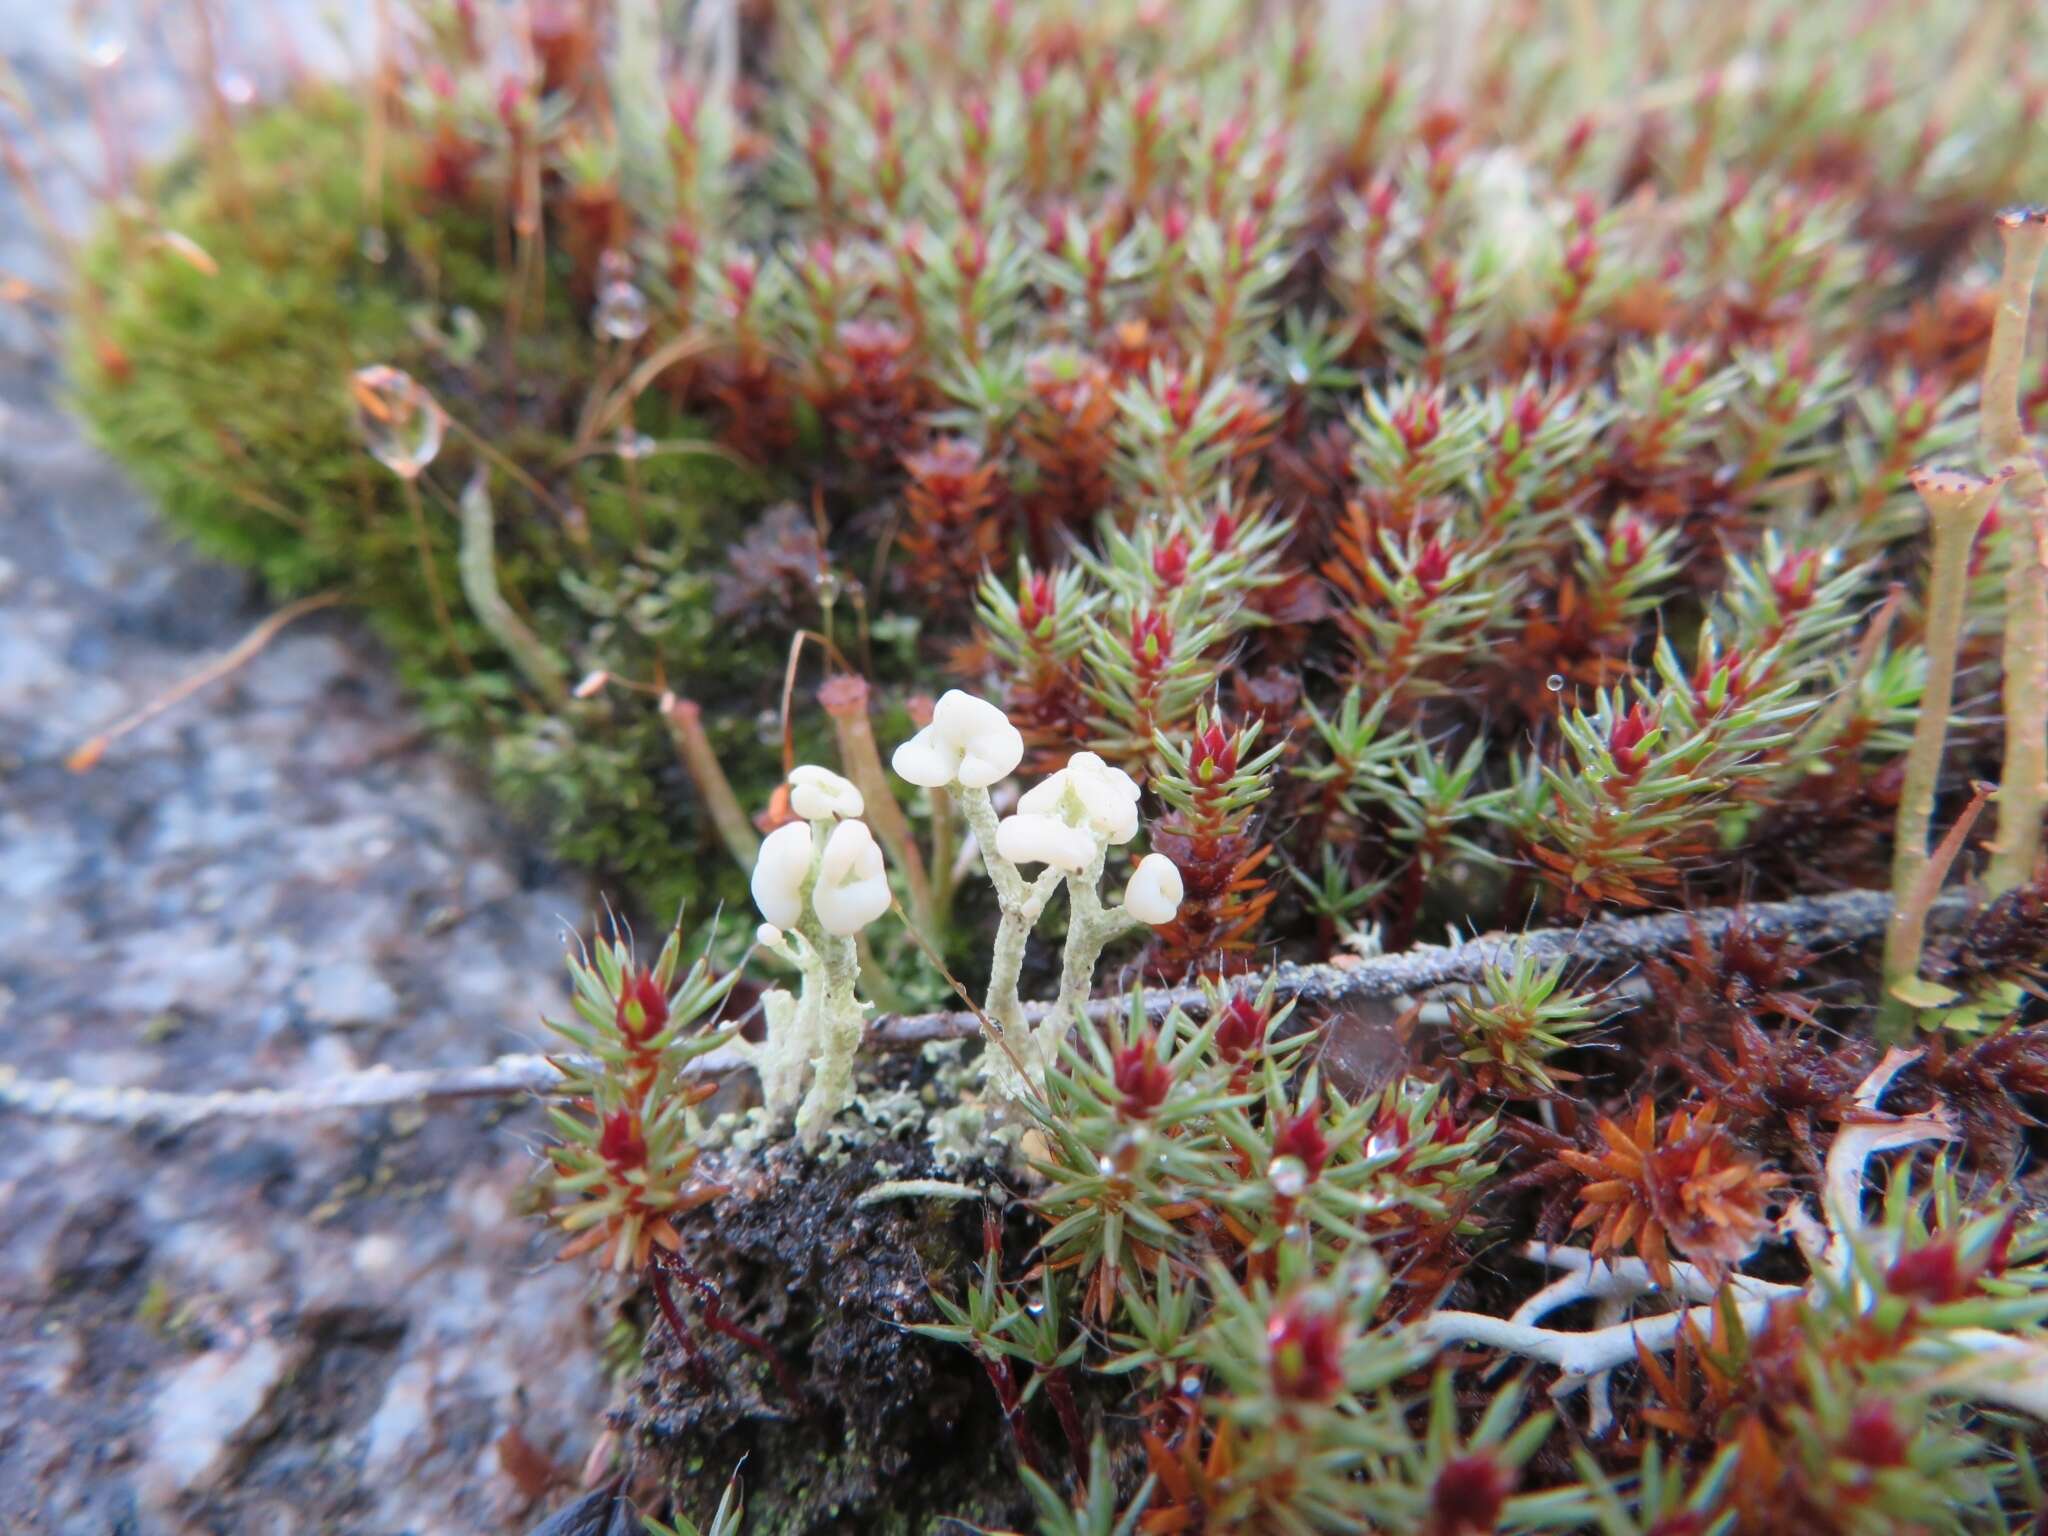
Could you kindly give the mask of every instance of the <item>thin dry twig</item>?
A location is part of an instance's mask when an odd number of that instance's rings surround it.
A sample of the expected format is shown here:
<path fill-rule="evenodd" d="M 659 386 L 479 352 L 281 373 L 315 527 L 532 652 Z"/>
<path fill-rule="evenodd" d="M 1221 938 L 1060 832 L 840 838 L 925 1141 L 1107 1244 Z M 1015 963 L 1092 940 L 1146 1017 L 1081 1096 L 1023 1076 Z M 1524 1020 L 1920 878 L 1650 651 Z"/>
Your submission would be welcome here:
<path fill-rule="evenodd" d="M 1714 940 L 1740 920 L 1758 932 L 1791 934 L 1808 946 L 1855 946 L 1883 932 L 1891 904 L 1883 892 L 1850 891 L 1771 903 L 1626 919 L 1572 928 L 1483 937 L 1451 947 L 1424 946 L 1347 965 L 1286 963 L 1274 968 L 1276 995 L 1316 1010 L 1400 997 L 1479 979 L 1489 965 L 1510 964 L 1519 945 L 1542 961 L 1563 958 L 1580 967 L 1626 965 L 1690 942 L 1695 930 Z M 66 1080 L 36 1080 L 0 1065 L 0 1107 L 33 1116 L 122 1126 L 178 1129 L 220 1118 L 241 1119 L 348 1112 L 452 1100 L 548 1093 L 562 1078 L 548 1056 L 519 1052 L 474 1067 L 407 1070 L 376 1067 L 303 1088 L 265 1088 L 195 1093 L 82 1085 Z M 982 1021 L 973 1010 L 882 1017 L 873 1022 L 865 1044 L 871 1049 L 909 1049 L 982 1035 Z M 1155 1021 L 1177 1008 L 1205 1018 L 1210 997 L 1198 987 L 1148 991 L 1142 1006 Z M 738 1053 L 724 1046 L 689 1063 L 691 1074 L 717 1074 L 746 1064 Z M 1089 1017 L 1105 1022 L 1128 1011 L 1128 1000 L 1112 996 L 1089 1004 Z M 1965 894 L 1951 891 L 1935 907 L 1936 916 L 1953 922 L 1968 909 Z M 1041 1020 L 1053 1004 L 1026 1003 L 1026 1022 Z"/>
<path fill-rule="evenodd" d="M 65 761 L 70 772 L 83 773 L 96 766 L 113 742 L 246 664 L 261 652 L 280 631 L 302 616 L 341 602 L 343 594 L 334 590 L 305 597 L 268 616 L 225 653 L 77 746 Z"/>

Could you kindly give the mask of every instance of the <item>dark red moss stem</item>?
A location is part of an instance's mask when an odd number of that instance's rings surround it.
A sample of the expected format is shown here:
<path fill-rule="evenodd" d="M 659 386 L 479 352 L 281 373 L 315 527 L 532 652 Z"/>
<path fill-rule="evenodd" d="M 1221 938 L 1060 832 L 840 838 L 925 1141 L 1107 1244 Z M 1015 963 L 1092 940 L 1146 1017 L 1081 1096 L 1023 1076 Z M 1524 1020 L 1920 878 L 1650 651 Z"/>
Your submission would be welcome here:
<path fill-rule="evenodd" d="M 726 1317 L 722 1310 L 722 1293 L 713 1282 L 693 1269 L 677 1254 L 661 1254 L 650 1270 L 658 1279 L 665 1271 L 699 1293 L 704 1323 L 715 1332 L 732 1339 L 764 1360 L 772 1371 L 783 1394 L 793 1405 L 802 1408 L 806 1402 L 799 1382 L 780 1352 L 761 1335 Z M 666 1284 L 657 1284 L 657 1296 L 661 1298 L 672 1327 L 677 1326 L 677 1315 L 667 1296 Z"/>

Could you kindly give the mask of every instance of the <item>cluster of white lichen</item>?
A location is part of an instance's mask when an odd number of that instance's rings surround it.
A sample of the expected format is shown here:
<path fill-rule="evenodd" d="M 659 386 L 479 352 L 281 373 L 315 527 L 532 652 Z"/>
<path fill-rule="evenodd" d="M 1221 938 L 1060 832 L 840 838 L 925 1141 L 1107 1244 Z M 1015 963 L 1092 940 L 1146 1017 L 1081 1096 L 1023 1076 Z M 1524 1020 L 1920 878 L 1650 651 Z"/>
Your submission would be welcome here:
<path fill-rule="evenodd" d="M 1093 753 L 1081 752 L 1018 799 L 1015 813 L 999 819 L 990 790 L 1016 771 L 1025 751 L 1022 736 L 999 707 L 956 689 L 938 700 L 931 722 L 895 751 L 892 767 L 909 783 L 947 794 L 961 806 L 997 895 L 1000 914 L 984 1011 L 995 1038 L 994 1074 L 1008 1093 L 1024 1093 L 1039 1081 L 1091 992 L 1095 967 L 1108 944 L 1139 927 L 1172 921 L 1183 889 L 1176 865 L 1156 852 L 1139 859 L 1118 905 L 1104 906 L 1100 889 L 1110 849 L 1130 843 L 1139 830 L 1138 783 Z M 767 1038 L 748 1048 L 761 1079 L 766 1111 L 778 1124 L 793 1111 L 796 1135 L 811 1146 L 851 1096 L 853 1065 L 866 1024 L 856 935 L 893 906 L 883 852 L 864 820 L 865 800 L 855 784 L 823 767 L 804 765 L 789 777 L 789 803 L 797 818 L 763 840 L 751 886 L 763 918 L 760 945 L 795 966 L 801 978 L 797 995 L 776 988 L 762 999 Z M 1071 904 L 1058 997 L 1033 1031 L 1018 991 L 1026 940 L 1062 883 Z M 1046 866 L 1034 879 L 1026 879 L 1024 865 Z"/>

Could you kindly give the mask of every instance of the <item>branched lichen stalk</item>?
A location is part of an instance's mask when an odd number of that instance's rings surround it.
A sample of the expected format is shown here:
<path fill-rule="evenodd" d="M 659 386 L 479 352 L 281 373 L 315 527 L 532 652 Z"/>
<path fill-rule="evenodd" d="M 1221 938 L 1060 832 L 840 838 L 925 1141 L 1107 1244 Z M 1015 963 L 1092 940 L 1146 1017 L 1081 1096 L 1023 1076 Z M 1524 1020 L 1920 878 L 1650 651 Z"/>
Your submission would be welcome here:
<path fill-rule="evenodd" d="M 1140 925 L 1120 907 L 1104 909 L 1098 892 L 1108 849 L 1099 847 L 1090 865 L 1082 873 L 1066 877 L 1070 906 L 1069 925 L 1063 952 L 1060 991 L 1052 1009 L 1040 1022 L 1034 1039 L 1040 1061 L 1057 1062 L 1060 1041 L 1083 1020 L 1093 986 L 1095 970 L 1103 951 L 1110 943 Z"/>
<path fill-rule="evenodd" d="M 2048 209 L 2005 211 L 1998 220 L 2004 245 L 2004 262 L 1982 390 L 1981 441 L 1987 474 L 2010 474 L 2015 505 L 2007 580 L 2004 649 L 2005 750 L 1998 801 L 1998 825 L 1984 882 L 1990 895 L 2000 895 L 2031 880 L 2040 853 L 2044 807 L 2048 807 L 2048 483 L 2026 437 L 2017 405 L 2032 293 L 2043 252 L 2048 249 Z"/>
<path fill-rule="evenodd" d="M 1750 933 L 1787 936 L 1812 949 L 1848 948 L 1884 932 L 1892 905 L 1885 892 L 1853 890 L 1785 901 L 1625 919 L 1474 940 L 1454 946 L 1423 946 L 1342 966 L 1282 964 L 1272 974 L 1273 1000 L 1327 1008 L 1401 997 L 1479 978 L 1524 951 L 1545 962 L 1562 958 L 1581 966 L 1623 966 L 1688 945 L 1697 936 L 1715 943 L 1738 922 Z M 485 1097 L 517 1097 L 556 1091 L 563 1079 L 556 1062 L 578 1065 L 578 1058 L 515 1052 L 469 1067 L 397 1070 L 381 1066 L 332 1077 L 312 1086 L 185 1092 L 30 1078 L 0 1063 L 0 1108 L 38 1118 L 134 1127 L 178 1129 L 217 1119 L 291 1118 Z M 918 1049 L 930 1043 L 972 1038 L 982 1029 L 974 1012 L 948 1011 L 877 1018 L 865 1038 L 876 1049 Z M 1213 1000 L 1201 987 L 1148 989 L 1142 1007 L 1157 1022 L 1175 1008 L 1204 1019 Z M 749 1063 L 746 1052 L 730 1044 L 691 1060 L 686 1075 L 715 1075 Z M 1928 915 L 1933 922 L 1958 923 L 1972 907 L 1966 893 L 1953 889 L 1937 899 Z M 1087 1017 L 1106 1023 L 1131 1008 L 1127 998 L 1105 998 L 1087 1004 Z M 1045 1017 L 1057 1004 L 1032 1003 L 1016 1010 L 1022 1024 Z"/>
<path fill-rule="evenodd" d="M 998 899 L 999 919 L 992 955 L 990 982 L 983 1009 L 1013 1051 L 1023 1048 L 1027 1017 L 1019 992 L 1025 944 L 1060 876 L 1056 870 L 1047 869 L 1036 882 L 1026 882 L 1018 868 L 996 851 L 998 819 L 987 789 L 962 786 L 958 796 Z"/>

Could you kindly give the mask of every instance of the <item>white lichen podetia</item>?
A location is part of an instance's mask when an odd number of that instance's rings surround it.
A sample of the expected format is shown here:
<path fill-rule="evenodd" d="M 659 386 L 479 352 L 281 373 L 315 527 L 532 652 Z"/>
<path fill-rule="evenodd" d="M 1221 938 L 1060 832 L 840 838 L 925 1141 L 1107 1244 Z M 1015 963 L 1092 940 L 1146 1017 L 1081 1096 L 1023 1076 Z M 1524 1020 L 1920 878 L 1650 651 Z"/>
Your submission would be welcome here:
<path fill-rule="evenodd" d="M 907 782 L 930 789 L 958 786 L 983 791 L 1014 773 L 1025 752 L 1022 735 L 1000 708 L 982 699 L 957 689 L 948 691 L 935 705 L 931 722 L 895 751 L 891 766 Z"/>
<path fill-rule="evenodd" d="M 1092 993 L 1095 967 L 1108 944 L 1140 927 L 1172 922 L 1184 893 L 1173 861 L 1155 852 L 1138 860 L 1117 906 L 1104 906 L 1100 889 L 1109 850 L 1132 842 L 1139 830 L 1140 785 L 1092 752 L 1081 752 L 1018 799 L 1016 813 L 999 819 L 989 790 L 1016 771 L 1024 755 L 1024 737 L 998 706 L 954 689 L 937 701 L 930 723 L 896 749 L 891 763 L 900 777 L 924 789 L 947 791 L 963 810 L 998 898 L 1000 914 L 984 1011 L 995 1035 L 990 1072 L 1012 1095 L 1034 1092 Z M 779 1120 L 794 1111 L 796 1135 L 809 1147 L 852 1096 L 852 1070 L 869 1006 L 859 1000 L 858 934 L 893 905 L 882 851 L 864 820 L 865 798 L 852 782 L 822 767 L 804 764 L 789 774 L 789 805 L 799 818 L 764 838 L 753 873 L 752 894 L 764 919 L 758 943 L 799 969 L 799 993 L 773 990 L 762 999 L 767 1038 L 751 1051 L 770 1116 Z M 1070 905 L 1059 995 L 1035 1031 L 1029 1028 L 1018 988 L 1026 941 L 1053 894 L 1064 884 Z M 1045 865 L 1035 879 L 1026 879 L 1022 865 Z"/>
<path fill-rule="evenodd" d="M 859 958 L 855 937 L 893 903 L 882 852 L 866 822 L 856 819 L 866 807 L 853 783 L 827 769 L 805 764 L 789 775 L 790 806 L 802 819 L 777 828 L 763 840 L 751 879 L 751 892 L 764 920 L 757 942 L 799 969 L 799 994 L 773 989 L 762 1000 L 766 1037 L 760 1045 L 747 1047 L 760 1078 L 767 1111 L 778 1121 L 794 1112 L 795 1133 L 810 1147 L 851 1096 L 853 1065 L 865 1027 L 866 1006 L 858 998 Z"/>

